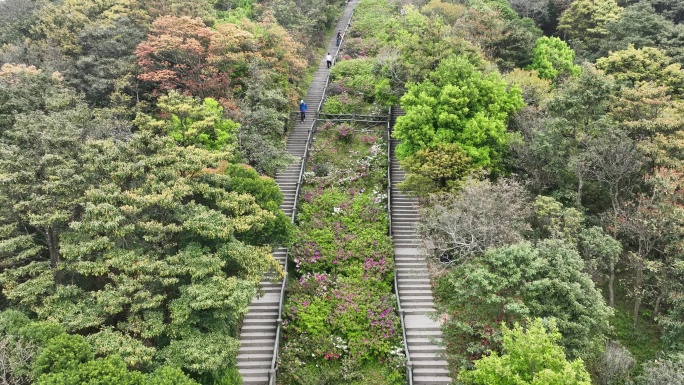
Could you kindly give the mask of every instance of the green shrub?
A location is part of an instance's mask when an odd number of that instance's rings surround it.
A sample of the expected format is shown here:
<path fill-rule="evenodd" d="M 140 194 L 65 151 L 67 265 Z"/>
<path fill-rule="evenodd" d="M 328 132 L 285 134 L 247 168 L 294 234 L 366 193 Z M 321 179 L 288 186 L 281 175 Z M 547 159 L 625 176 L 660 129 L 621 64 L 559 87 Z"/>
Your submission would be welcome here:
<path fill-rule="evenodd" d="M 453 192 L 459 189 L 461 183 L 474 169 L 470 159 L 459 144 L 453 143 L 442 143 L 421 149 L 401 161 L 402 168 L 408 173 L 405 180 L 399 184 L 400 188 L 412 194 L 423 196 L 442 191 L 449 191 Z"/>
<path fill-rule="evenodd" d="M 326 98 L 321 112 L 328 114 L 350 114 L 355 113 L 358 109 L 357 104 L 359 103 L 354 98 L 350 97 L 347 93 L 342 93 L 344 94 L 330 96 Z"/>

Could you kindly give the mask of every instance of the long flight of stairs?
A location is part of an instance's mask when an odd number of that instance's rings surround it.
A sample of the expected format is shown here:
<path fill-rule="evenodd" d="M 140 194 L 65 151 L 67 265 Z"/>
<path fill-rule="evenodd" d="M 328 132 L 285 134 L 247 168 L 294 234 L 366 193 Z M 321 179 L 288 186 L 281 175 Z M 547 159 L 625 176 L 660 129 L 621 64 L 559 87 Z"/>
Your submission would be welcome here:
<path fill-rule="evenodd" d="M 240 336 L 240 346 L 237 358 L 237 366 L 242 377 L 244 385 L 269 385 L 269 373 L 272 364 L 277 328 L 279 305 L 281 293 L 282 280 L 273 283 L 273 273 L 268 273 L 261 282 L 264 295 L 253 299 L 248 312 L 243 321 Z M 309 110 L 303 123 L 297 118 L 293 131 L 287 136 L 286 149 L 296 160 L 283 171 L 276 174 L 275 179 L 284 195 L 284 201 L 281 208 L 288 217 L 292 216 L 296 198 L 296 191 L 309 134 L 316 117 L 316 111 L 323 98 L 329 71 L 327 67 L 325 57 L 323 57 L 309 87 L 305 101 Z M 358 0 L 353 0 L 348 3 L 343 15 L 339 21 L 336 30 L 345 30 Z M 279 248 L 273 254 L 283 267 L 287 256 L 287 249 Z M 335 52 L 337 48 L 334 36 L 329 42 L 328 52 Z"/>
<path fill-rule="evenodd" d="M 415 229 L 415 225 L 419 218 L 417 199 L 405 195 L 396 186 L 405 179 L 405 174 L 400 168 L 394 150 L 399 142 L 395 139 L 391 139 L 390 144 L 391 154 L 391 208 L 392 227 L 397 275 L 398 295 L 404 315 L 408 351 L 413 367 L 413 384 L 418 385 L 446 385 L 451 383 L 446 361 L 443 359 L 444 347 L 437 344 L 443 339 L 439 323 L 429 317 L 435 313 L 434 303 L 425 259 L 418 249 L 418 236 Z M 405 113 L 393 106 L 389 122 L 393 128 L 397 117 Z"/>

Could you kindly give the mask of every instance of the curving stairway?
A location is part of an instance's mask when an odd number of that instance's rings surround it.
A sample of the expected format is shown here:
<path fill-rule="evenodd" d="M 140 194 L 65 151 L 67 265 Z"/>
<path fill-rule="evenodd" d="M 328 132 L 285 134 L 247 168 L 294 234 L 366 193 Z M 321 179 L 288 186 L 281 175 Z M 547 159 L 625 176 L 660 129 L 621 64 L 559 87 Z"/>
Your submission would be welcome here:
<path fill-rule="evenodd" d="M 418 248 L 418 236 L 415 230 L 415 224 L 419 218 L 417 199 L 405 195 L 396 186 L 405 179 L 405 174 L 400 168 L 394 150 L 399 142 L 395 139 L 390 140 L 391 204 L 390 206 L 397 276 L 398 296 L 403 310 L 408 352 L 413 369 L 413 385 L 446 385 L 451 383 L 447 363 L 443 357 L 444 347 L 438 344 L 442 339 L 440 324 L 430 318 L 435 312 L 430 282 L 425 259 Z M 397 117 L 405 113 L 393 106 L 390 118 L 391 127 L 393 127 Z"/>
<path fill-rule="evenodd" d="M 282 281 L 271 282 L 272 274 L 268 273 L 260 283 L 264 296 L 254 298 L 244 319 L 240 334 L 240 346 L 237 358 L 237 366 L 242 377 L 244 385 L 268 385 L 270 372 L 274 358 L 281 294 Z M 294 128 L 287 138 L 286 149 L 296 160 L 283 171 L 276 174 L 275 179 L 284 195 L 284 201 L 281 208 L 287 216 L 292 217 L 297 197 L 297 188 L 310 130 L 312 129 L 317 115 L 316 110 L 323 99 L 329 71 L 327 67 L 325 57 L 322 58 L 304 99 L 309 108 L 305 121 L 300 123 L 298 116 Z M 345 31 L 353 13 L 357 0 L 348 2 L 336 29 Z M 287 256 L 287 248 L 279 248 L 272 254 L 284 267 Z M 329 41 L 328 52 L 337 52 L 336 40 L 333 36 Z"/>

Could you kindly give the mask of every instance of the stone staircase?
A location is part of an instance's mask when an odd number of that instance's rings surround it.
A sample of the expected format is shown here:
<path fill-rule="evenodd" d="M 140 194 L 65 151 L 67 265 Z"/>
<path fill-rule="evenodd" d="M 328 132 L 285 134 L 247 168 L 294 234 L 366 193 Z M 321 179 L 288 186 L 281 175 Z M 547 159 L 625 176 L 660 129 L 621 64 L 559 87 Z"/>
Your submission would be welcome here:
<path fill-rule="evenodd" d="M 418 385 L 446 385 L 451 383 L 450 373 L 447 369 L 447 363 L 443 357 L 444 347 L 436 344 L 442 340 L 440 324 L 429 317 L 435 313 L 434 303 L 425 258 L 419 251 L 418 236 L 415 230 L 415 224 L 419 218 L 417 207 L 419 200 L 405 195 L 396 186 L 405 179 L 405 174 L 400 168 L 394 152 L 398 141 L 392 138 L 390 142 L 391 170 L 391 217 L 397 275 L 398 295 L 403 310 L 408 351 L 413 367 L 413 384 Z M 393 107 L 390 118 L 391 126 L 404 112 Z"/>
<path fill-rule="evenodd" d="M 240 346 L 237 358 L 237 366 L 243 378 L 243 385 L 268 385 L 276 338 L 282 281 L 272 281 L 273 273 L 268 273 L 260 283 L 264 296 L 254 298 L 244 319 L 240 334 Z M 284 201 L 281 208 L 288 217 L 292 216 L 295 204 L 297 187 L 310 129 L 312 128 L 317 114 L 317 109 L 323 98 L 329 71 L 327 67 L 325 57 L 322 58 L 304 99 L 308 107 L 305 121 L 301 123 L 298 116 L 293 130 L 289 133 L 286 144 L 286 149 L 296 160 L 283 171 L 276 174 L 275 179 L 284 195 Z M 335 31 L 345 29 L 351 18 L 357 0 L 353 0 L 348 3 Z M 279 248 L 273 254 L 283 267 L 287 257 L 287 249 Z M 335 37 L 331 37 L 327 51 L 333 53 L 337 51 Z"/>

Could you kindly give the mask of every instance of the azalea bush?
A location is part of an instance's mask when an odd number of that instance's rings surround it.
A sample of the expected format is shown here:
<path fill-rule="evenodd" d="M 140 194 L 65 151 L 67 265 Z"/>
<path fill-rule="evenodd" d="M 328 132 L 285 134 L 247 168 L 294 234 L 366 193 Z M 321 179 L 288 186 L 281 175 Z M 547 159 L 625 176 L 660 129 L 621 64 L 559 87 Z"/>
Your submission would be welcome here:
<path fill-rule="evenodd" d="M 359 104 L 363 102 L 360 98 L 352 96 L 345 92 L 340 94 L 327 97 L 322 108 L 322 112 L 326 114 L 352 114 L 358 112 L 359 108 Z"/>
<path fill-rule="evenodd" d="M 387 144 L 382 128 L 363 128 L 353 127 L 347 124 L 335 124 L 327 122 L 317 129 L 317 135 L 309 153 L 308 164 L 308 171 L 305 175 L 306 184 L 302 198 L 306 201 L 310 201 L 311 194 L 319 188 L 337 186 L 367 190 L 375 190 L 374 196 L 376 201 L 386 200 L 383 194 L 387 187 L 386 171 L 387 167 Z"/>
<path fill-rule="evenodd" d="M 325 191 L 313 198 L 309 198 L 311 202 L 302 206 L 298 219 L 301 223 L 297 231 L 296 241 L 292 248 L 293 261 L 298 271 L 303 274 L 307 273 L 325 271 L 345 276 L 362 277 L 367 280 L 388 282 L 391 290 L 392 274 L 394 263 L 392 257 L 393 249 L 387 234 L 388 221 L 383 206 L 374 203 L 373 195 L 366 193 L 358 193 L 353 190 L 343 191 L 334 188 Z"/>

